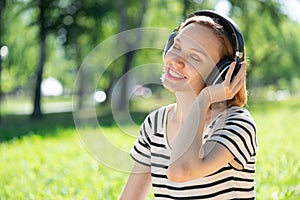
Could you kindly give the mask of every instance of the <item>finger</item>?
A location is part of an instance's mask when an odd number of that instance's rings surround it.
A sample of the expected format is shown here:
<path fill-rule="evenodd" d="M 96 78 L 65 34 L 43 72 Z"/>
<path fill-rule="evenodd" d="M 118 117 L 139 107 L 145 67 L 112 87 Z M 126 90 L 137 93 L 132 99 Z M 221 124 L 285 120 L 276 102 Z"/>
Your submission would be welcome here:
<path fill-rule="evenodd" d="M 234 76 L 231 82 L 232 85 L 236 85 L 240 80 L 242 78 L 246 76 L 246 62 L 243 62 L 240 64 L 241 66 L 238 72 L 235 77 Z"/>
<path fill-rule="evenodd" d="M 233 92 L 235 94 L 241 89 L 245 82 L 245 78 L 241 78 L 237 83 L 238 84 L 234 85 Z"/>
<path fill-rule="evenodd" d="M 234 69 L 236 65 L 236 62 L 235 61 L 231 63 L 227 73 L 225 77 L 225 82 L 226 80 L 228 84 L 229 83 L 233 73 Z"/>
<path fill-rule="evenodd" d="M 232 90 L 236 91 L 236 93 L 238 92 L 245 82 L 246 80 L 246 65 L 244 64 L 240 67 L 242 68 L 235 79 L 233 85 L 234 83 L 233 87 L 234 89 Z"/>
<path fill-rule="evenodd" d="M 246 71 L 246 66 L 247 64 L 244 60 L 241 64 L 240 62 L 241 67 L 238 73 L 238 75 L 242 74 L 243 75 Z"/>

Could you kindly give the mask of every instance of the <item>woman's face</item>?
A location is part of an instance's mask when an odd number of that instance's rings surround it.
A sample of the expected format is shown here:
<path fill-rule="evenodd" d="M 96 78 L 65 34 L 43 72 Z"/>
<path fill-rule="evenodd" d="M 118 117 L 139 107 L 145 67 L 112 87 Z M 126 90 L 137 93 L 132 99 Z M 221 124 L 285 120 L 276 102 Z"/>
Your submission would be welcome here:
<path fill-rule="evenodd" d="M 164 87 L 175 93 L 176 92 L 193 92 L 197 95 L 206 86 L 205 81 L 208 75 L 216 64 L 220 59 L 219 51 L 222 46 L 216 35 L 212 31 L 210 28 L 200 24 L 192 23 L 182 29 L 175 38 L 173 45 L 166 54 L 164 58 L 164 70 L 163 83 Z"/>

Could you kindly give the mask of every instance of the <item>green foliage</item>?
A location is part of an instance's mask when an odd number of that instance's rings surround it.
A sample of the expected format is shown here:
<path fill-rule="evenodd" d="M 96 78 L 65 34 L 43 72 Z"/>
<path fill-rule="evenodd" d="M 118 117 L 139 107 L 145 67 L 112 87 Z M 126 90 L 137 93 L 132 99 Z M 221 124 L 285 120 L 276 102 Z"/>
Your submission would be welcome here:
<path fill-rule="evenodd" d="M 71 113 L 68 114 L 58 114 L 46 115 L 40 122 L 30 122 L 25 118 L 16 116 L 4 117 L 5 125 L 0 126 L 0 130 L 2 137 L 6 135 L 19 135 L 25 131 L 28 135 L 0 142 L 0 186 L 0 199 L 112 199 L 116 199 L 120 193 L 129 174 L 116 171 L 103 165 L 94 159 L 82 146 L 72 121 Z M 258 129 L 257 133 L 259 145 L 259 150 L 257 156 L 256 187 L 257 199 L 300 199 L 299 186 L 300 173 L 299 132 L 300 108 L 299 99 L 283 102 L 261 102 L 250 105 L 250 109 L 256 121 Z M 102 127 L 107 138 L 118 147 L 128 150 L 134 141 L 125 137 L 119 137 L 120 130 L 114 126 Z M 132 127 L 132 131 L 138 131 L 137 127 Z M 153 199 L 151 194 L 148 199 Z"/>
<path fill-rule="evenodd" d="M 249 65 L 248 69 L 249 87 L 259 87 L 267 85 L 279 85 L 282 79 L 289 85 L 295 78 L 299 78 L 299 73 L 295 73 L 299 64 L 299 51 L 300 41 L 298 36 L 300 25 L 290 20 L 283 14 L 278 1 L 231 1 L 230 16 L 239 24 L 244 34 Z M 47 56 L 44 77 L 52 76 L 62 81 L 65 87 L 70 90 L 73 88 L 74 78 L 78 66 L 82 61 L 95 46 L 106 38 L 119 32 L 120 20 L 114 2 L 105 0 L 95 1 L 67 0 L 69 1 L 56 0 L 49 2 L 46 14 L 47 18 L 47 29 L 49 34 L 47 40 Z M 3 62 L 2 88 L 6 93 L 18 89 L 31 89 L 33 85 L 34 73 L 37 63 L 38 48 L 36 19 L 38 14 L 37 1 L 18 1 L 14 3 L 8 1 L 5 6 L 4 13 L 4 19 L 3 43 L 9 47 L 9 57 Z M 143 26 L 152 27 L 162 27 L 172 29 L 178 26 L 183 19 L 183 15 L 199 9 L 213 9 L 218 1 L 174 1 L 170 4 L 164 1 L 154 0 L 148 2 L 148 8 L 144 16 Z M 103 89 L 109 89 L 113 81 L 121 75 L 120 67 L 112 67 L 103 79 Z M 130 22 L 134 21 L 142 2 L 128 1 L 125 9 L 127 14 L 131 15 Z M 148 54 L 142 51 L 137 54 L 134 66 L 150 62 L 144 59 L 149 59 Z M 162 62 L 159 52 L 153 59 Z"/>
<path fill-rule="evenodd" d="M 246 52 L 248 64 L 248 72 L 249 86 L 253 88 L 271 85 L 280 86 L 280 80 L 283 79 L 289 82 L 294 77 L 299 77 L 299 73 L 297 74 L 294 73 L 294 66 L 299 66 L 299 48 L 291 48 L 290 43 L 299 44 L 299 40 L 293 38 L 297 37 L 296 29 L 299 34 L 300 25 L 290 20 L 282 11 L 279 1 L 238 1 L 232 0 L 231 3 L 233 7 L 231 11 L 231 16 L 239 25 L 244 35 L 246 48 Z M 290 89 L 288 86 L 284 89 Z"/>
<path fill-rule="evenodd" d="M 37 46 L 37 41 L 35 40 L 37 32 L 37 27 L 28 27 L 28 15 L 30 15 L 31 11 L 21 14 L 17 14 L 21 11 L 21 7 L 18 3 L 16 4 L 9 2 L 5 5 L 11 9 L 5 9 L 3 15 L 4 20 L 3 21 L 3 36 L 1 40 L 2 44 L 8 46 L 9 50 L 9 54 L 7 58 L 3 61 L 2 78 L 2 82 L 0 83 L 4 92 L 8 92 L 21 88 L 27 89 L 23 86 L 31 83 L 32 75 L 35 69 L 38 51 Z"/>

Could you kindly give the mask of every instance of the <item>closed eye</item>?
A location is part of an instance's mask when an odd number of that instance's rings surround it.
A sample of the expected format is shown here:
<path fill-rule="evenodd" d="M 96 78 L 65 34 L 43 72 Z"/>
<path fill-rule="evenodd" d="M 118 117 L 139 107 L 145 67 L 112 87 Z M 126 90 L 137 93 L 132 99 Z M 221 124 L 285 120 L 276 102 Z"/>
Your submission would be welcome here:
<path fill-rule="evenodd" d="M 176 50 L 181 50 L 181 46 L 180 45 L 181 43 L 178 37 L 177 36 L 174 38 L 174 42 L 172 48 Z"/>
<path fill-rule="evenodd" d="M 191 58 L 196 61 L 199 62 L 201 61 L 201 58 L 196 54 L 191 54 Z"/>
<path fill-rule="evenodd" d="M 180 44 L 174 43 L 173 46 L 174 49 L 179 50 L 181 49 L 179 45 Z"/>

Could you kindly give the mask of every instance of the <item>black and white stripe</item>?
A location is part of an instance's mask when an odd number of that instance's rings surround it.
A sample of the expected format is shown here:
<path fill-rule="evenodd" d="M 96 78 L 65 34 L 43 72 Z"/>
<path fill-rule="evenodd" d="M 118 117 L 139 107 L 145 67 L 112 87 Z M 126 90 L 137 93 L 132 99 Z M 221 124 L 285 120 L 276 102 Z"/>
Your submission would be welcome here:
<path fill-rule="evenodd" d="M 225 146 L 235 157 L 235 161 L 241 165 L 243 169 L 237 169 L 229 164 L 225 166 L 216 172 L 208 176 L 183 183 L 176 183 L 167 179 L 166 172 L 169 165 L 171 150 L 168 145 L 165 131 L 167 114 L 172 105 L 159 109 L 149 114 L 141 126 L 140 135 L 130 153 L 134 160 L 144 165 L 151 166 L 152 184 L 156 199 L 222 199 L 255 199 L 254 178 L 255 167 L 257 147 L 256 132 L 256 126 L 249 112 L 245 109 L 237 107 L 231 107 L 214 121 L 205 132 L 204 142 L 211 141 L 217 142 Z"/>

